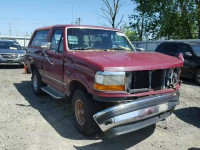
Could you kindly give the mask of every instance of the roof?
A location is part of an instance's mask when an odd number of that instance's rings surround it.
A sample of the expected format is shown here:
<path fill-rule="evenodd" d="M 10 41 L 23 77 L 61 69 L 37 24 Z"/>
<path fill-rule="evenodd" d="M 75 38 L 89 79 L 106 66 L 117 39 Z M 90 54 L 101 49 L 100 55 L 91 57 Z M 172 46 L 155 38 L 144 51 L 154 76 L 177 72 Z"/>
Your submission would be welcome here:
<path fill-rule="evenodd" d="M 16 43 L 18 43 L 14 40 L 9 40 L 1 39 L 0 37 L 0 42 L 2 42 L 13 43 L 13 42 Z"/>
<path fill-rule="evenodd" d="M 173 42 L 170 41 L 168 42 L 163 42 L 163 44 L 166 43 L 170 43 L 181 44 L 186 43 L 184 44 L 195 45 L 200 45 L 200 42 L 186 42 L 172 41 Z"/>
<path fill-rule="evenodd" d="M 97 26 L 83 25 L 52 25 L 54 26 L 50 26 L 42 27 L 35 30 L 47 30 L 55 27 L 59 27 L 72 28 L 90 28 L 103 29 L 110 30 L 121 31 L 119 29 L 106 27 Z"/>

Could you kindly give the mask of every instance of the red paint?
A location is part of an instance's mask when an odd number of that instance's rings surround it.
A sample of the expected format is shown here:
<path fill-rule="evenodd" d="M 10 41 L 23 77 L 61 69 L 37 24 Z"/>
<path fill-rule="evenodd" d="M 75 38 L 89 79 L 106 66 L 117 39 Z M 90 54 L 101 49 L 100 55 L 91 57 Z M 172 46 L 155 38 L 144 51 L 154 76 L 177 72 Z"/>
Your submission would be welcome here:
<path fill-rule="evenodd" d="M 68 28 L 74 27 L 79 28 L 83 27 L 88 28 L 94 28 L 120 31 L 116 29 L 102 27 L 90 26 L 66 25 L 57 25 L 55 26 L 45 27 L 37 29 L 34 33 L 29 44 L 26 59 L 26 64 L 30 70 L 33 64 L 39 71 L 41 75 L 44 82 L 50 85 L 64 93 L 69 96 L 70 94 L 69 88 L 71 84 L 75 81 L 80 82 L 88 91 L 90 93 L 97 96 L 106 97 L 130 97 L 137 96 L 137 97 L 157 94 L 173 92 L 179 89 L 179 85 L 177 85 L 176 89 L 169 89 L 157 91 L 152 91 L 143 93 L 133 94 L 129 94 L 125 92 L 101 92 L 94 90 L 94 78 L 97 71 L 132 71 L 151 70 L 171 68 L 179 67 L 183 65 L 183 61 L 177 58 L 166 55 L 160 53 L 156 53 L 121 51 L 91 51 L 93 50 L 85 51 L 68 51 L 66 44 L 67 39 L 65 34 L 63 35 L 64 39 L 64 53 L 60 54 L 51 51 L 47 52 L 51 61 L 56 64 L 52 67 L 47 61 L 40 47 L 32 47 L 31 42 L 36 31 L 48 29 L 50 31 L 47 37 L 47 41 L 50 41 L 52 34 L 53 34 L 52 29 L 57 28 L 61 28 L 64 32 Z M 60 81 L 59 83 L 46 77 L 45 74 L 46 74 Z"/>
<path fill-rule="evenodd" d="M 147 52 L 141 52 L 113 51 L 86 51 L 88 52 L 80 51 L 76 52 L 72 55 L 76 60 L 80 59 L 89 63 L 89 64 L 93 64 L 99 67 L 99 70 L 106 71 L 130 71 L 151 70 L 171 68 L 173 68 L 178 67 L 183 65 L 183 61 L 173 57 L 159 53 Z"/>

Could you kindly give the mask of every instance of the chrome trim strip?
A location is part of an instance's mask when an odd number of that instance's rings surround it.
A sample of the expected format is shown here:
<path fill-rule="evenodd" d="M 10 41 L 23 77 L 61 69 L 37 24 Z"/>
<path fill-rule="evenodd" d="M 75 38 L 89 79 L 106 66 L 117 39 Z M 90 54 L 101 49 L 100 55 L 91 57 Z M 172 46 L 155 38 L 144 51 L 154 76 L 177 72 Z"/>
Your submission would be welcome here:
<path fill-rule="evenodd" d="M 67 86 L 67 84 L 63 82 L 52 77 L 44 73 L 44 76 L 49 78 L 50 79 L 51 79 L 57 82 L 66 86 Z"/>
<path fill-rule="evenodd" d="M 125 72 L 111 72 L 107 71 L 101 72 L 103 71 L 98 71 L 96 74 L 108 76 L 113 75 L 120 75 L 123 76 L 121 75 L 125 76 Z"/>

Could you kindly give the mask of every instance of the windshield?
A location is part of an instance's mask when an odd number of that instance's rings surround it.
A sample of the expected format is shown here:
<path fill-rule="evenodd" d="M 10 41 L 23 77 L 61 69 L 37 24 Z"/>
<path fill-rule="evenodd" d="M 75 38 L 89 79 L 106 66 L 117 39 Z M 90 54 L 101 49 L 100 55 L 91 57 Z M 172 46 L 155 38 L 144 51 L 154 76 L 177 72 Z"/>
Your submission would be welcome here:
<path fill-rule="evenodd" d="M 21 48 L 19 44 L 15 42 L 14 42 L 0 41 L 0 50 L 6 50 L 4 49 L 9 50 L 20 50 Z"/>
<path fill-rule="evenodd" d="M 199 56 L 200 56 L 200 45 L 192 45 L 193 50 L 196 55 Z"/>
<path fill-rule="evenodd" d="M 106 30 L 94 29 L 85 29 L 75 28 L 71 28 L 67 30 L 67 34 L 68 44 L 69 49 L 74 50 L 117 50 L 126 50 L 130 51 L 134 49 L 133 48 L 123 33 L 115 31 Z"/>

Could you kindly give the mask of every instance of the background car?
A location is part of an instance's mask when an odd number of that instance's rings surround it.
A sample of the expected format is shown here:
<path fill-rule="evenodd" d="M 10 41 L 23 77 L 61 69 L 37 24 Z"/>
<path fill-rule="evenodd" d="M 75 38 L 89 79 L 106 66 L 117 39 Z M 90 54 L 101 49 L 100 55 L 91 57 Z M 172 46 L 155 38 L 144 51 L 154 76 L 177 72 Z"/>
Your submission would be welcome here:
<path fill-rule="evenodd" d="M 20 65 L 24 65 L 24 58 L 26 54 L 26 51 L 22 49 L 18 42 L 11 40 L 0 40 L 0 64 L 7 65 L 12 65 L 16 64 Z"/>
<path fill-rule="evenodd" d="M 195 43 L 177 42 L 166 42 L 162 43 L 157 47 L 155 51 L 158 52 L 163 53 L 168 55 L 177 57 L 180 53 L 182 53 L 184 57 L 184 65 L 182 71 L 181 76 L 186 78 L 193 79 L 200 85 L 200 43 Z"/>
<path fill-rule="evenodd" d="M 135 47 L 135 50 L 138 51 L 144 52 L 146 50 L 143 48 Z"/>

